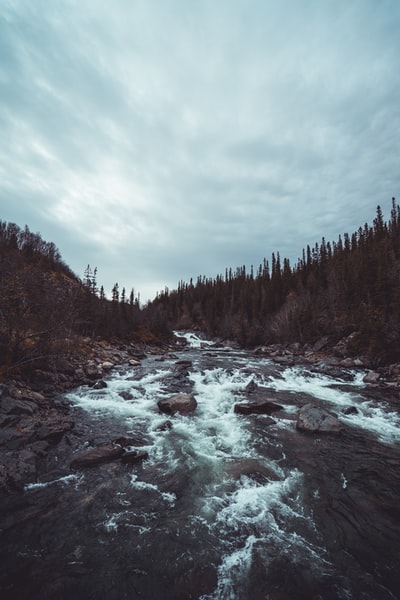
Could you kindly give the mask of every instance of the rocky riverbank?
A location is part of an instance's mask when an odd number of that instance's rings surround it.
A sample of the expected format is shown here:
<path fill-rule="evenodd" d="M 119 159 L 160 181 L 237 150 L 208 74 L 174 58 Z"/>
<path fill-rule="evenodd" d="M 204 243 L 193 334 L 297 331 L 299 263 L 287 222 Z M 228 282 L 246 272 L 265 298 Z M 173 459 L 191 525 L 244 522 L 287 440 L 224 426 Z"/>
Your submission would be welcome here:
<path fill-rule="evenodd" d="M 400 363 L 376 366 L 367 356 L 354 355 L 351 350 L 352 339 L 357 334 L 353 333 L 332 346 L 327 337 L 322 338 L 313 345 L 296 343 L 286 345 L 282 344 L 277 344 L 261 346 L 253 350 L 256 355 L 268 357 L 280 364 L 287 366 L 301 363 L 309 365 L 311 369 L 333 376 L 342 374 L 345 369 L 360 369 L 368 371 L 364 377 L 364 382 L 371 387 L 400 393 Z"/>
<path fill-rule="evenodd" d="M 18 377 L 7 380 L 0 384 L 0 492 L 4 494 L 16 490 L 22 490 L 25 484 L 36 481 L 40 462 L 44 460 L 50 450 L 70 434 L 76 424 L 70 414 L 68 403 L 59 398 L 62 394 L 81 385 L 101 387 L 106 385 L 102 378 L 115 367 L 123 364 L 140 365 L 141 359 L 150 354 L 162 354 L 168 351 L 167 347 L 101 341 L 85 338 L 80 341 L 79 348 L 73 354 L 54 360 L 51 370 L 38 369 L 32 372 L 29 378 Z"/>
<path fill-rule="evenodd" d="M 69 436 L 75 425 L 68 403 L 61 399 L 63 393 L 80 386 L 106 387 L 103 377 L 118 365 L 128 364 L 139 367 L 141 359 L 150 354 L 161 356 L 186 344 L 185 338 L 177 338 L 175 346 L 153 346 L 141 344 L 102 341 L 83 338 L 75 352 L 54 361 L 51 370 L 35 369 L 29 379 L 15 378 L 0 383 L 0 451 L 2 459 L 0 466 L 0 493 L 23 489 L 25 484 L 36 482 L 40 463 L 54 447 Z M 350 356 L 347 349 L 352 340 L 350 336 L 332 348 L 324 337 L 311 347 L 298 344 L 261 346 L 253 351 L 256 355 L 269 357 L 276 362 L 288 366 L 301 363 L 308 365 L 310 369 L 333 376 L 344 377 L 347 369 L 363 369 L 367 371 L 363 380 L 372 388 L 378 388 L 400 397 L 400 363 L 373 369 L 367 358 Z M 216 342 L 215 346 L 232 345 L 231 342 Z M 204 350 L 212 351 L 213 346 L 208 343 Z M 176 392 L 186 391 L 178 386 Z"/>

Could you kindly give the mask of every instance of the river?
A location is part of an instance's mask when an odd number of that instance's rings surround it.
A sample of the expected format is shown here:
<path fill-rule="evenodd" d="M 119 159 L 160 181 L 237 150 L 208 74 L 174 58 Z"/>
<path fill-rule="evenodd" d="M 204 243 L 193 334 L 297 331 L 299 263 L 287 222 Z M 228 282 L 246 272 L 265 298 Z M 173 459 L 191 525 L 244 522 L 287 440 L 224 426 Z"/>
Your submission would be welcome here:
<path fill-rule="evenodd" d="M 368 390 L 362 380 L 364 372 L 344 370 L 332 376 L 310 365 L 285 366 L 242 350 L 215 347 L 187 333 L 188 346 L 173 355 L 145 357 L 139 366 L 116 367 L 108 377 L 105 389 L 82 387 L 65 396 L 76 419 L 76 428 L 44 461 L 39 482 L 26 486 L 24 493 L 10 499 L 10 515 L 3 530 L 0 572 L 4 599 L 189 600 L 392 600 L 400 597 L 400 395 Z M 116 461 L 83 471 L 70 471 L 71 458 L 84 448 L 121 437 L 130 437 L 132 447 L 148 452 L 148 459 L 135 466 Z M 304 434 L 296 429 L 296 415 L 301 406 L 310 402 L 334 412 L 346 426 L 340 435 Z M 156 401 L 181 391 L 194 393 L 198 404 L 194 414 L 167 416 L 159 412 Z M 248 401 L 251 388 L 254 395 L 271 398 L 284 408 L 270 416 L 234 414 L 234 403 Z M 356 407 L 357 413 L 345 414 L 348 407 Z"/>

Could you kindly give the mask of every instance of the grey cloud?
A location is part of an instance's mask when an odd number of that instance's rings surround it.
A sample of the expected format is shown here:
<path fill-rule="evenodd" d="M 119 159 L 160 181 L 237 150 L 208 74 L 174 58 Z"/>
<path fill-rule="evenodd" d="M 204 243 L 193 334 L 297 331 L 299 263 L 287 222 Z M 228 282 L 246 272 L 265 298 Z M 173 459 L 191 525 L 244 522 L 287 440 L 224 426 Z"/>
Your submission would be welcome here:
<path fill-rule="evenodd" d="M 100 278 L 108 290 L 115 282 L 151 292 L 201 274 L 212 276 L 231 266 L 257 264 L 277 250 L 295 262 L 305 245 L 355 229 L 374 216 L 376 204 L 388 204 L 399 188 L 398 156 L 400 151 L 399 82 L 400 45 L 398 34 L 400 7 L 397 2 L 364 0 L 347 3 L 296 2 L 292 0 L 187 3 L 182 0 L 115 2 L 112 7 L 95 1 L 50 3 L 39 1 L 29 5 L 18 1 L 0 7 L 0 176 L 0 216 L 39 231 L 58 245 L 64 257 L 80 275 L 88 262 L 97 265 Z"/>

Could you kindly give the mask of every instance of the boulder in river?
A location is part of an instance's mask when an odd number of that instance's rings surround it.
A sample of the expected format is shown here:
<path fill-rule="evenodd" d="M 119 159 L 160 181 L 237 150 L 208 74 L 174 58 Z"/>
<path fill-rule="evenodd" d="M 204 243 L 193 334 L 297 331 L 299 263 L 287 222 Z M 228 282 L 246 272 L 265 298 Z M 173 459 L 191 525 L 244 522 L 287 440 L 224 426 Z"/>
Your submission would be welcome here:
<path fill-rule="evenodd" d="M 122 446 L 114 444 L 106 444 L 101 446 L 96 447 L 85 450 L 78 454 L 73 460 L 70 465 L 72 469 L 79 469 L 92 467 L 115 460 L 121 457 L 123 453 L 123 449 Z"/>
<path fill-rule="evenodd" d="M 284 407 L 270 400 L 266 399 L 267 400 L 260 400 L 256 402 L 248 403 L 239 403 L 234 405 L 234 412 L 238 414 L 242 414 L 246 415 L 251 414 L 267 414 L 269 415 L 276 411 L 284 409 L 282 408 Z"/>
<path fill-rule="evenodd" d="M 171 398 L 162 399 L 158 401 L 158 406 L 160 411 L 168 414 L 172 414 L 177 412 L 181 414 L 187 414 L 194 411 L 197 406 L 197 402 L 193 394 L 180 393 L 170 397 Z"/>
<path fill-rule="evenodd" d="M 306 404 L 300 409 L 296 425 L 298 430 L 314 433 L 339 433 L 344 427 L 342 423 L 333 415 L 324 409 L 310 404 Z"/>
<path fill-rule="evenodd" d="M 343 414 L 345 415 L 349 415 L 358 414 L 359 411 L 358 410 L 355 406 L 348 406 L 343 410 Z"/>
<path fill-rule="evenodd" d="M 126 464 L 135 464 L 140 462 L 148 458 L 148 453 L 145 451 L 138 451 L 134 450 L 136 451 L 125 451 L 121 458 L 121 461 Z"/>

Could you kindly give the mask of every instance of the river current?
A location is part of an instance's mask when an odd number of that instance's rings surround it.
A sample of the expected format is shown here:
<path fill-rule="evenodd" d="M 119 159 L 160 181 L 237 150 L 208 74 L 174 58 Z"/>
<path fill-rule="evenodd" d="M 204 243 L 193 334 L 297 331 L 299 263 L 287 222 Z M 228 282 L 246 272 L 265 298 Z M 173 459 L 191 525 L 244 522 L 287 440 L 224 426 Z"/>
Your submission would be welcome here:
<path fill-rule="evenodd" d="M 120 600 L 298 600 L 387 600 L 400 599 L 400 405 L 398 392 L 388 395 L 368 390 L 362 380 L 365 372 L 344 370 L 332 376 L 309 365 L 285 366 L 241 350 L 215 347 L 188 333 L 188 345 L 175 355 L 145 357 L 140 366 L 117 367 L 108 377 L 105 390 L 82 387 L 66 396 L 77 423 L 75 431 L 49 456 L 38 483 L 28 485 L 17 503 L 25 516 L 8 529 L 3 540 L 2 562 L 13 598 Z M 148 459 L 137 465 L 126 465 L 117 461 L 83 471 L 71 471 L 69 465 L 74 455 L 86 447 L 116 439 L 122 435 L 131 439 L 131 447 L 148 452 Z M 309 402 L 334 412 L 346 426 L 340 435 L 303 434 L 295 428 L 298 409 Z M 194 414 L 166 416 L 158 411 L 157 401 L 180 391 L 194 393 L 198 404 Z M 234 403 L 249 401 L 251 388 L 256 395 L 270 398 L 284 408 L 271 416 L 235 414 Z M 189 361 L 184 369 L 176 362 Z M 348 407 L 355 407 L 353 414 L 346 414 Z"/>

